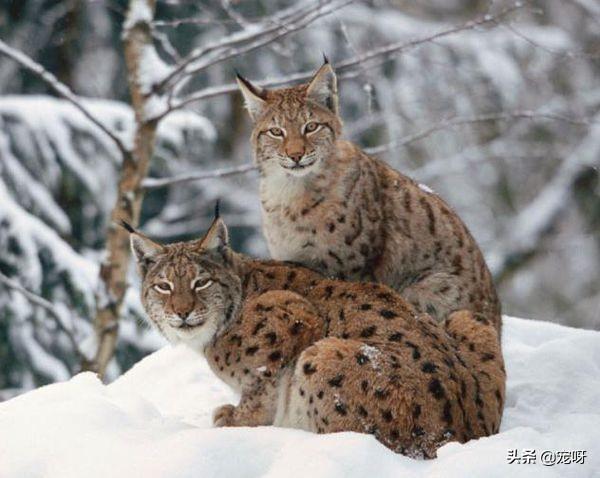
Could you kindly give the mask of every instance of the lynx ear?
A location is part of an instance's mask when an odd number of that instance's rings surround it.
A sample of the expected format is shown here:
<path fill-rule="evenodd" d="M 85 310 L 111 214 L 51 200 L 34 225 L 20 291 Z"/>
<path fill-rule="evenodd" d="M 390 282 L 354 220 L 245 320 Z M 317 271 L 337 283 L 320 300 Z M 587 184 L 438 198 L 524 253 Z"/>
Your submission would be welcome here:
<path fill-rule="evenodd" d="M 122 221 L 122 226 L 130 232 L 130 243 L 132 251 L 138 267 L 139 274 L 143 277 L 147 271 L 150 264 L 155 261 L 156 257 L 163 251 L 164 247 L 138 232 L 128 224 Z"/>
<path fill-rule="evenodd" d="M 308 98 L 323 106 L 331 111 L 335 114 L 338 114 L 338 99 L 337 78 L 334 71 L 326 57 L 325 58 L 325 62 L 313 77 L 309 83 L 306 94 Z"/>
<path fill-rule="evenodd" d="M 201 239 L 200 246 L 201 249 L 209 249 L 220 250 L 229 245 L 229 236 L 227 227 L 221 218 L 217 216 L 202 240 Z"/>
<path fill-rule="evenodd" d="M 265 95 L 265 91 L 264 89 L 254 85 L 239 74 L 236 74 L 236 79 L 244 99 L 246 107 L 253 121 L 256 121 L 266 107 Z"/>

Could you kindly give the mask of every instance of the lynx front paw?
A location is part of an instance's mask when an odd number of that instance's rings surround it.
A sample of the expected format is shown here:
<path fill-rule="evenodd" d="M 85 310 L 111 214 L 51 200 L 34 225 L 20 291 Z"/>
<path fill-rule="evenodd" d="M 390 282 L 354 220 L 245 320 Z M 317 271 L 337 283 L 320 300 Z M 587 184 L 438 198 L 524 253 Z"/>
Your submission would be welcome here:
<path fill-rule="evenodd" d="M 228 404 L 219 407 L 214 410 L 213 415 L 213 422 L 214 426 L 218 427 L 235 426 L 233 415 L 234 414 L 235 406 Z"/>

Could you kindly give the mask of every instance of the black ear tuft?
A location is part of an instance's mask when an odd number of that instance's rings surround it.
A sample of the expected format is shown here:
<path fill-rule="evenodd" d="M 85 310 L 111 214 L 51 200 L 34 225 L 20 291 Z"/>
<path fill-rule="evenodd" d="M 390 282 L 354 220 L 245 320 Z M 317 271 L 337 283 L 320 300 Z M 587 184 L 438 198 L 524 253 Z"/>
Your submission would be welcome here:
<path fill-rule="evenodd" d="M 263 94 L 262 90 L 254 85 L 247 79 L 240 74 L 237 70 L 235 70 L 237 79 L 247 88 L 255 95 L 262 99 L 264 95 Z"/>
<path fill-rule="evenodd" d="M 245 105 L 252 119 L 256 121 L 261 115 L 265 111 L 266 105 L 267 91 L 261 87 L 253 85 L 251 82 L 236 72 L 236 79 L 244 100 Z"/>
<path fill-rule="evenodd" d="M 217 199 L 215 204 L 214 217 L 215 220 L 220 218 L 220 199 Z"/>
<path fill-rule="evenodd" d="M 332 111 L 334 114 L 338 115 L 338 101 L 337 80 L 334 69 L 328 61 L 327 57 L 324 56 L 325 63 L 319 69 L 312 78 L 308 84 L 306 95 L 309 99 Z"/>
<path fill-rule="evenodd" d="M 120 220 L 118 224 L 119 225 L 125 229 L 130 233 L 135 233 L 137 232 L 130 224 L 123 220 Z"/>
<path fill-rule="evenodd" d="M 324 64 L 328 64 L 330 63 L 328 58 L 324 52 L 322 52 L 322 53 Z"/>

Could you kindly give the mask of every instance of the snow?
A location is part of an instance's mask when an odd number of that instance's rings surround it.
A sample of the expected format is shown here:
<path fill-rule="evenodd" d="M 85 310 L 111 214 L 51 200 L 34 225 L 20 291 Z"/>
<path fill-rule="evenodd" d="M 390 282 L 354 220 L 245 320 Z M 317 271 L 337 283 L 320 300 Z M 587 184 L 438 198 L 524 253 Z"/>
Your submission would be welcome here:
<path fill-rule="evenodd" d="M 490 253 L 488 260 L 492 272 L 496 272 L 506 254 L 505 249 L 528 250 L 534 248 L 545 230 L 552 224 L 552 220 L 567 204 L 566 198 L 570 196 L 571 184 L 586 165 L 592 167 L 598 164 L 598 157 L 600 157 L 600 125 L 595 124 L 581 143 L 563 162 L 560 166 L 560 172 L 554 176 L 528 205 L 522 208 L 510 228 L 512 232 L 504 242 L 499 241 L 494 251 Z M 600 118 L 598 114 L 595 120 Z"/>
<path fill-rule="evenodd" d="M 121 157 L 113 141 L 70 102 L 45 95 L 7 95 L 0 98 L 0 261 L 3 272 L 32 292 L 41 295 L 59 308 L 86 354 L 95 353 L 95 333 L 91 320 L 98 303 L 106 299 L 98 287 L 99 266 L 105 255 L 97 248 L 104 243 L 107 221 L 114 204 Z M 79 361 L 67 336 L 44 310 L 31 304 L 16 292 L 0 287 L 0 332 L 10 337 L 8 357 L 0 372 L 0 397 L 6 397 L 50 382 L 66 380 L 78 367 Z M 167 176 L 206 158 L 216 137 L 216 129 L 209 119 L 191 111 L 178 111 L 163 120 L 158 127 L 155 154 L 156 170 Z M 116 358 L 109 366 L 108 377 L 114 379 L 137 358 L 157 349 L 155 332 L 145 330 L 135 321 L 143 317 L 138 288 L 130 288 L 125 302 Z M 132 109 L 125 103 L 108 100 L 76 97 L 85 109 L 130 147 L 134 144 L 134 117 Z M 194 211 L 200 196 L 194 192 Z M 185 191 L 199 191 L 191 187 Z"/>
<path fill-rule="evenodd" d="M 506 408 L 499 435 L 462 444 L 450 443 L 441 448 L 436 460 L 418 461 L 392 453 L 370 436 L 353 433 L 318 435 L 302 431 L 270 427 L 212 429 L 211 414 L 214 408 L 225 403 L 235 403 L 237 397 L 211 373 L 204 359 L 182 346 L 167 346 L 143 360 L 112 384 L 105 386 L 92 373 L 82 373 L 68 381 L 43 387 L 0 404 L 0 460 L 3 478 L 20 477 L 158 477 L 276 477 L 283 476 L 340 477 L 367 476 L 388 477 L 409 476 L 480 477 L 530 476 L 555 477 L 593 477 L 600 468 L 600 413 L 597 402 L 600 385 L 600 333 L 540 322 L 506 317 L 503 341 L 508 376 Z M 585 464 L 543 466 L 538 461 L 543 450 L 587 450 Z M 511 449 L 537 451 L 537 464 L 507 464 L 507 454 Z"/>
<path fill-rule="evenodd" d="M 152 9 L 149 4 L 151 3 L 146 0 L 134 0 L 130 2 L 129 9 L 126 19 L 123 26 L 123 30 L 125 31 L 129 30 L 134 27 L 137 23 L 150 23 L 153 19 L 153 13 Z"/>
<path fill-rule="evenodd" d="M 435 194 L 435 193 L 430 187 L 425 184 L 421 183 L 418 184 L 419 189 L 420 189 L 425 192 L 431 194 Z"/>
<path fill-rule="evenodd" d="M 375 347 L 367 345 L 363 345 L 360 349 L 361 353 L 365 355 L 369 360 L 371 367 L 375 370 L 380 370 L 380 364 L 379 359 L 382 353 Z"/>
<path fill-rule="evenodd" d="M 38 207 L 40 216 L 44 219 L 61 234 L 67 234 L 71 232 L 71 226 L 68 218 L 64 211 L 57 205 L 49 191 L 41 186 L 40 183 L 30 176 L 24 166 L 18 158 L 14 156 L 10 148 L 9 139 L 5 130 L 4 120 L 0 116 L 0 154 L 4 162 L 0 167 L 0 173 L 3 168 L 10 169 L 13 181 L 17 190 L 25 193 L 20 195 L 22 202 Z M 29 193 L 30 197 L 26 194 Z"/>
<path fill-rule="evenodd" d="M 35 216 L 29 214 L 12 199 L 4 185 L 0 181 L 0 218 L 9 230 L 14 230 L 16 235 L 21 239 L 20 245 L 23 250 L 19 266 L 28 280 L 24 285 L 35 289 L 39 288 L 42 281 L 42 270 L 37 258 L 39 248 L 45 248 L 52 253 L 52 257 L 59 258 L 61 267 L 72 275 L 75 283 L 82 284 L 89 283 L 90 277 L 97 276 L 97 269 L 95 265 L 87 261 L 73 251 L 70 246 L 60 239 L 59 235 Z"/>

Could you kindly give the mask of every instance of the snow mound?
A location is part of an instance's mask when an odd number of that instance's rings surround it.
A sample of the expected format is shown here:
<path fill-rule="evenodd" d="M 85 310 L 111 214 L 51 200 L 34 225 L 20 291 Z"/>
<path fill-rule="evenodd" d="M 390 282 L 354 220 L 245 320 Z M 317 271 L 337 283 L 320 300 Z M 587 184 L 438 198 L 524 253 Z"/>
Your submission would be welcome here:
<path fill-rule="evenodd" d="M 92 373 L 83 373 L 66 382 L 47 386 L 0 404 L 0 474 L 3 478 L 54 477 L 242 477 L 341 477 L 362 476 L 385 477 L 415 476 L 440 477 L 515 477 L 526 476 L 575 477 L 600 476 L 600 333 L 569 328 L 543 322 L 505 318 L 503 343 L 508 375 L 507 402 L 500 434 L 463 444 L 450 443 L 440 449 L 436 460 L 418 461 L 392 453 L 370 436 L 353 433 L 322 435 L 272 427 L 215 429 L 211 427 L 211 412 L 216 406 L 236 401 L 237 397 L 212 375 L 204 360 L 183 347 L 166 347 L 143 360 L 112 384 L 105 386 Z M 543 466 L 539 457 L 544 450 L 556 451 L 587 450 L 586 463 Z M 507 464 L 508 450 L 537 450 L 537 464 Z"/>

